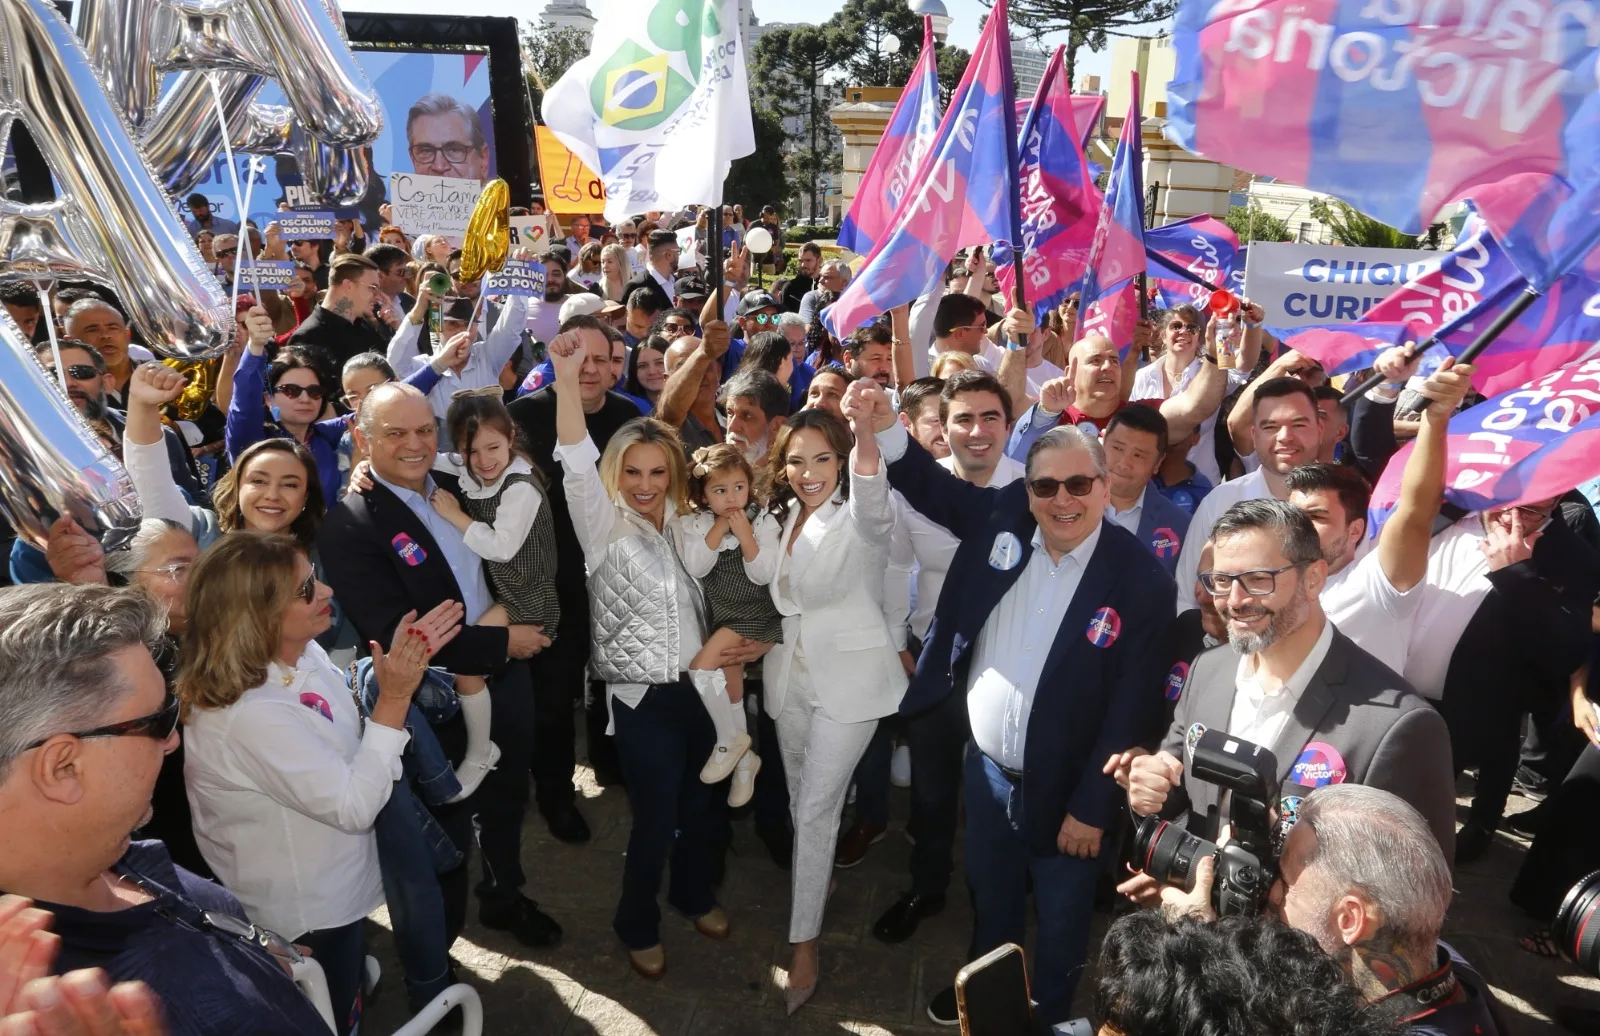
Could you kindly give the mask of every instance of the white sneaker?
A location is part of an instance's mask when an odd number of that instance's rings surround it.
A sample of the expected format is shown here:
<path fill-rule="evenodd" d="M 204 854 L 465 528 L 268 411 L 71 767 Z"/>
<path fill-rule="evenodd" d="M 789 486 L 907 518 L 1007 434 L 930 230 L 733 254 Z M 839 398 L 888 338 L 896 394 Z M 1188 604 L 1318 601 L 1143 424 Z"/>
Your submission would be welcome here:
<path fill-rule="evenodd" d="M 911 765 L 909 745 L 901 744 L 895 748 L 891 758 L 890 779 L 893 786 L 907 789 L 911 784 Z"/>
<path fill-rule="evenodd" d="M 738 808 L 747 804 L 753 796 L 755 778 L 761 768 L 761 758 L 753 752 L 746 752 L 736 764 L 728 798 L 728 805 L 732 808 Z"/>
<path fill-rule="evenodd" d="M 447 801 L 451 803 L 463 801 L 476 791 L 490 770 L 494 769 L 502 754 L 497 745 L 490 741 L 488 752 L 481 758 L 466 758 L 456 772 L 456 777 L 461 786 L 461 792 Z"/>
<path fill-rule="evenodd" d="M 749 750 L 752 742 L 748 733 L 738 733 L 731 744 L 716 746 L 711 756 L 704 765 L 699 777 L 703 783 L 714 784 L 726 779 L 733 771 L 740 758 Z"/>

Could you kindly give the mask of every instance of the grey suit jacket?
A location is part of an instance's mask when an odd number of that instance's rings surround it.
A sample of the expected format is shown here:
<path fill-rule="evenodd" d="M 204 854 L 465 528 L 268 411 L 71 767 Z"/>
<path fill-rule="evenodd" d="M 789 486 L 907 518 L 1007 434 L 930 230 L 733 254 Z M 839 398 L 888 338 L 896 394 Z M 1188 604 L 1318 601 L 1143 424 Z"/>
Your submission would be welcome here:
<path fill-rule="evenodd" d="M 1275 805 L 1280 816 L 1293 812 L 1302 796 L 1321 784 L 1351 782 L 1391 791 L 1415 807 L 1428 822 L 1449 861 L 1454 859 L 1455 799 L 1450 740 L 1443 717 L 1399 676 L 1336 629 L 1327 654 L 1274 743 L 1266 746 L 1278 760 L 1280 787 Z M 1238 654 L 1222 645 L 1198 656 L 1182 691 L 1163 749 L 1188 764 L 1192 729 L 1227 729 L 1236 690 Z M 1220 796 L 1217 786 L 1185 778 L 1162 812 L 1171 816 L 1185 808 L 1215 818 Z"/>

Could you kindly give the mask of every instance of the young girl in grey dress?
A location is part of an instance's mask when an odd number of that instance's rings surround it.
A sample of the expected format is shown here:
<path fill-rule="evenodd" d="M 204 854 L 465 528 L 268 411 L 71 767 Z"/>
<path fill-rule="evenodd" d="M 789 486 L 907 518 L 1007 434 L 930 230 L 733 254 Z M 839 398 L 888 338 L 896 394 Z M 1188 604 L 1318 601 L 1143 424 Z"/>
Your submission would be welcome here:
<path fill-rule="evenodd" d="M 691 496 L 698 510 L 679 518 L 679 543 L 685 570 L 701 581 L 709 606 L 711 635 L 690 665 L 689 674 L 717 730 L 717 744 L 702 770 L 701 781 L 712 784 L 734 775 L 728 802 L 737 808 L 750 799 L 761 760 L 751 751 L 743 695 L 743 665 L 717 667 L 721 653 L 747 638 L 769 647 L 781 639 L 781 620 L 768 588 L 777 566 L 781 528 L 755 499 L 753 470 L 737 449 L 724 443 L 696 450 L 691 463 Z"/>

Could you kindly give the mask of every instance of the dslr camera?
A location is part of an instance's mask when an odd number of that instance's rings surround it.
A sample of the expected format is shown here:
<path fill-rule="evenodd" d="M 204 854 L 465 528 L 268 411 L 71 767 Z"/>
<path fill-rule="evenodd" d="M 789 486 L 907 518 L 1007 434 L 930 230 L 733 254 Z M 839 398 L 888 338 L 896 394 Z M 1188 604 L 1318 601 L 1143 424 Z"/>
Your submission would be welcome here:
<path fill-rule="evenodd" d="M 1217 916 L 1261 914 L 1275 878 L 1275 860 L 1269 804 L 1276 794 L 1278 765 L 1271 751 L 1221 731 L 1206 729 L 1195 744 L 1185 779 L 1205 781 L 1227 792 L 1225 818 L 1231 829 L 1231 840 L 1223 847 L 1189 832 L 1185 825 L 1153 816 L 1137 818 L 1133 863 L 1159 882 L 1193 891 L 1198 862 L 1209 855 L 1216 858 L 1211 905 Z"/>

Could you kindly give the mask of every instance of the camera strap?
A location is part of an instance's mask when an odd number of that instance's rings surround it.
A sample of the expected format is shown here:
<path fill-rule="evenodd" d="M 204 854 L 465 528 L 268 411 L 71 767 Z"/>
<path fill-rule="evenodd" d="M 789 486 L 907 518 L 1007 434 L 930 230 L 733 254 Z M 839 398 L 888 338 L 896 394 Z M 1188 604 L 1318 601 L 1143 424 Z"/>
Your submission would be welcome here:
<path fill-rule="evenodd" d="M 1393 991 L 1373 1003 L 1380 1013 L 1389 1019 L 1392 1024 L 1407 1025 L 1424 1018 L 1458 999 L 1462 989 L 1447 955 L 1443 964 L 1435 971 L 1408 985 Z"/>

